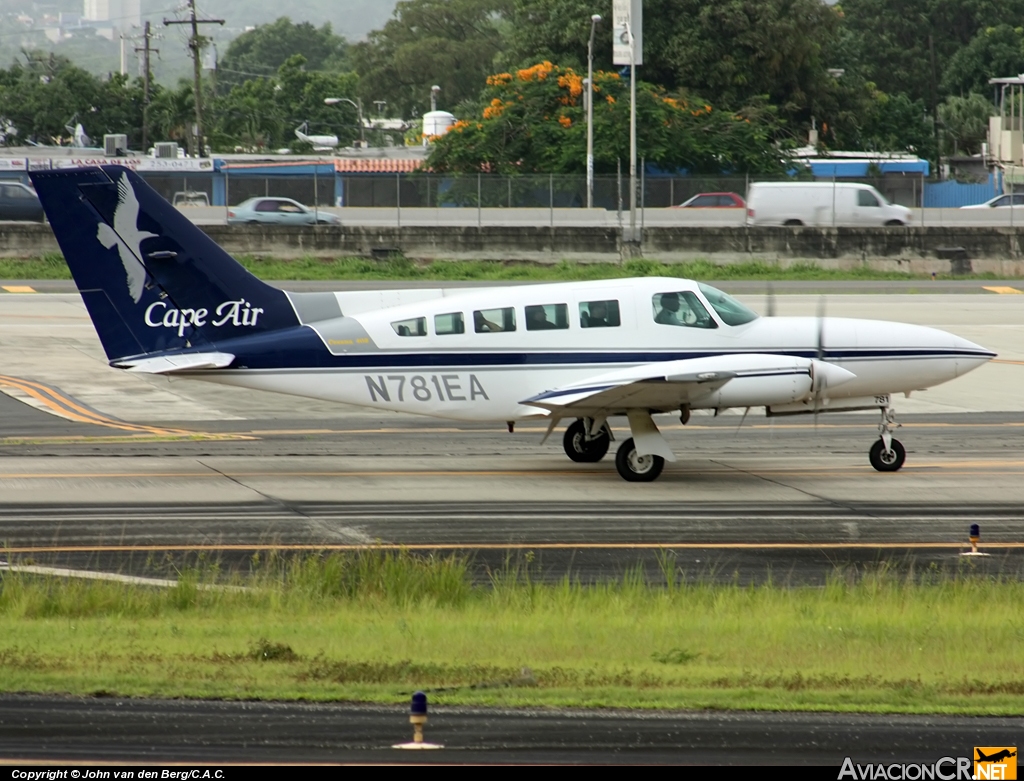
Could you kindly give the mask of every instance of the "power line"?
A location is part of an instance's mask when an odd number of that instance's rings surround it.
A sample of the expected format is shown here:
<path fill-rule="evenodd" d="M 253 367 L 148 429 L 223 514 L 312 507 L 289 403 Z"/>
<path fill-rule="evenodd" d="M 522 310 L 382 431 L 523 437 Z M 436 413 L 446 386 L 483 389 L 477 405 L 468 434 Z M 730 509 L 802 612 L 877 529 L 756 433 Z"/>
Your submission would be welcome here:
<path fill-rule="evenodd" d="M 152 49 L 150 45 L 151 40 L 154 36 L 151 31 L 151 22 L 147 20 L 144 26 L 144 46 L 134 48 L 135 53 L 143 52 L 144 82 L 144 94 L 142 136 L 142 145 L 143 151 L 148 150 L 148 131 L 149 127 L 148 116 L 150 104 L 150 56 L 152 52 L 159 54 L 159 49 Z"/>

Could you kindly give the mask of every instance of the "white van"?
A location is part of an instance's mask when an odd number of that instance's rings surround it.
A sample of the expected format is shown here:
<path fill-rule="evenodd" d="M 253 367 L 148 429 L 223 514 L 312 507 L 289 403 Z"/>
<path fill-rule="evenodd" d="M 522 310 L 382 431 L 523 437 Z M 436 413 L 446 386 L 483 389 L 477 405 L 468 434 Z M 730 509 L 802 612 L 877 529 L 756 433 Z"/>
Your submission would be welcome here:
<path fill-rule="evenodd" d="M 747 225 L 834 227 L 903 226 L 911 223 L 911 210 L 903 206 L 891 204 L 872 186 L 858 183 L 839 182 L 758 182 L 750 185 L 747 203 Z"/>

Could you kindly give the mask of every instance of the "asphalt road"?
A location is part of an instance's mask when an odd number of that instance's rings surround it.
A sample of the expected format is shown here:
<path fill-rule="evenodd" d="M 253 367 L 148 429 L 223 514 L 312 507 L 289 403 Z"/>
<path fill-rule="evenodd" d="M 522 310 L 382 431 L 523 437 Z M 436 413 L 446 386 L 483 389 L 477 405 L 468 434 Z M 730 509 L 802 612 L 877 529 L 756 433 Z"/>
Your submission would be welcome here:
<path fill-rule="evenodd" d="M 856 763 L 934 762 L 942 757 L 973 756 L 973 746 L 1016 746 L 1024 729 L 1023 718 L 966 718 L 931 716 L 873 716 L 849 714 L 778 714 L 686 712 L 648 712 L 439 708 L 432 711 L 425 729 L 426 740 L 445 746 L 439 751 L 404 751 L 391 748 L 412 738 L 406 708 L 304 703 L 205 702 L 0 696 L 0 761 L 16 764 L 20 760 L 75 762 L 204 763 L 339 763 L 455 762 L 460 763 L 661 763 L 727 765 L 826 765 L 838 769 L 847 755 Z"/>

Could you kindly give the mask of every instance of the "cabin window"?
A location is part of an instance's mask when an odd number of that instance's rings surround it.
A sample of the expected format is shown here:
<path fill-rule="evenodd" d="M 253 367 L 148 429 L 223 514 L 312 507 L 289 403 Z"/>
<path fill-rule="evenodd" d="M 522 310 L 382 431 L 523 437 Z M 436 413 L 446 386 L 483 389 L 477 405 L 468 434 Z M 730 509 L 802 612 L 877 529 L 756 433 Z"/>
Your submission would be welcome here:
<path fill-rule="evenodd" d="M 659 324 L 666 325 L 710 329 L 717 328 L 717 324 L 711 317 L 708 312 L 694 293 L 689 291 L 656 293 L 652 299 L 654 321 Z"/>
<path fill-rule="evenodd" d="M 437 335 L 464 334 L 465 332 L 464 314 L 460 312 L 440 314 L 434 317 L 434 330 Z"/>
<path fill-rule="evenodd" d="M 564 304 L 548 304 L 525 306 L 526 330 L 530 331 L 537 330 L 557 330 L 568 329 L 568 306 Z"/>
<path fill-rule="evenodd" d="M 619 302 L 615 300 L 605 300 L 601 301 L 581 302 L 579 306 L 581 328 L 617 327 L 621 325 Z"/>
<path fill-rule="evenodd" d="M 419 317 L 393 322 L 391 324 L 397 335 L 401 337 L 419 337 L 426 336 L 426 317 Z"/>
<path fill-rule="evenodd" d="M 475 333 L 483 333 L 509 331 L 516 331 L 515 311 L 513 307 L 473 311 Z"/>

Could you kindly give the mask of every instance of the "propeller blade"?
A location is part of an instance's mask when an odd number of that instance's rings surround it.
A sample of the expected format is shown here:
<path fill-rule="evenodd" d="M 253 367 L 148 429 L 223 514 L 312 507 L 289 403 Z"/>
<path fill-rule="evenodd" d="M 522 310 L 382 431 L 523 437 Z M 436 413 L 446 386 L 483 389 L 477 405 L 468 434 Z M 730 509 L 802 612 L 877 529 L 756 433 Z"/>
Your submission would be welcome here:
<path fill-rule="evenodd" d="M 819 301 L 817 316 L 818 325 L 817 336 L 817 360 L 823 361 L 825 356 L 824 337 L 825 311 L 825 300 L 823 296 Z"/>
<path fill-rule="evenodd" d="M 735 434 L 738 434 L 751 408 L 748 405 L 745 409 L 735 432 Z"/>
<path fill-rule="evenodd" d="M 776 317 L 776 302 L 774 288 L 771 282 L 767 282 L 766 299 L 766 317 Z"/>

